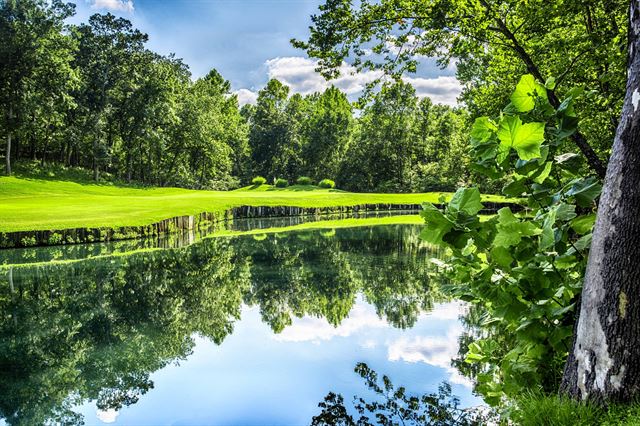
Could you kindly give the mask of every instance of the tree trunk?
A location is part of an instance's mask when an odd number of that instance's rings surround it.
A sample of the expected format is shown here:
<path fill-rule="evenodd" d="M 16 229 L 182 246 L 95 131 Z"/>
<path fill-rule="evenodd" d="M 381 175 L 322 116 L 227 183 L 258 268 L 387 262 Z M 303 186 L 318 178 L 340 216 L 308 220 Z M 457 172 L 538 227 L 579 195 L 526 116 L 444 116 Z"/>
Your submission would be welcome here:
<path fill-rule="evenodd" d="M 8 130 L 6 144 L 6 175 L 12 175 L 11 165 L 12 131 L 12 124 L 13 112 L 11 104 L 9 107 L 9 117 L 8 115 L 9 121 Z"/>
<path fill-rule="evenodd" d="M 576 326 L 573 347 L 566 364 L 561 391 L 575 398 L 600 402 L 609 401 L 630 401 L 640 395 L 640 290 L 640 263 L 637 256 L 640 236 L 640 128 L 640 2 L 631 1 L 629 39 L 629 66 L 625 100 L 608 167 L 603 191 L 600 201 L 582 293 L 579 318 Z"/>

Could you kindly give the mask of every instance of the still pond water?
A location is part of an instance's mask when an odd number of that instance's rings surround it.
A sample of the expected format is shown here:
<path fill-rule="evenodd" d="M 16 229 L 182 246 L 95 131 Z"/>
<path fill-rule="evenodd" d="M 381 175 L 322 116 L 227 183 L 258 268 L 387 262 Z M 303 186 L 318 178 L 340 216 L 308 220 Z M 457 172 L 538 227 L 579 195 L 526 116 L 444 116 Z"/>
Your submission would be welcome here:
<path fill-rule="evenodd" d="M 357 362 L 364 362 L 414 393 L 434 392 L 441 381 L 449 381 L 464 407 L 482 403 L 471 391 L 471 383 L 450 365 L 458 355 L 458 340 L 464 329 L 459 317 L 465 309 L 461 302 L 446 300 L 436 269 L 428 259 L 439 255 L 419 241 L 419 225 L 388 225 L 368 227 L 310 230 L 281 233 L 209 238 L 183 248 L 141 251 L 130 255 L 90 257 L 88 253 L 106 249 L 100 245 L 74 248 L 67 258 L 72 261 L 0 269 L 0 424 L 36 424 L 51 423 L 187 425 L 292 425 L 307 424 L 320 410 L 317 405 L 330 390 L 343 394 L 349 403 L 354 395 L 369 396 L 361 379 L 352 371 Z M 34 260 L 56 257 L 54 248 L 0 254 L 0 264 L 9 262 L 11 256 Z"/>

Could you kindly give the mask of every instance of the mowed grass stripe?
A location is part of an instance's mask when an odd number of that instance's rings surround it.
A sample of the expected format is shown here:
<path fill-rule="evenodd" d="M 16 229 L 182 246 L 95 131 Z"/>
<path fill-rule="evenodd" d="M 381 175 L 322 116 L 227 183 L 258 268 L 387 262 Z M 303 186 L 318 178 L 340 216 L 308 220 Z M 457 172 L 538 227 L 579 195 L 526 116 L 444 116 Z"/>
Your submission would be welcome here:
<path fill-rule="evenodd" d="M 0 182 L 0 232 L 47 230 L 57 230 L 84 227 L 88 228 L 134 226 L 147 225 L 171 217 L 226 210 L 233 207 L 248 206 L 336 207 L 369 204 L 420 204 L 424 202 L 437 203 L 440 196 L 451 197 L 447 193 L 395 194 L 354 193 L 310 187 L 296 186 L 284 189 L 277 189 L 267 185 L 257 188 L 248 187 L 233 191 L 210 191 L 173 188 L 137 188 L 89 184 L 64 181 L 27 179 L 14 177 L 1 177 Z M 483 199 L 488 202 L 508 202 L 513 201 L 500 196 L 487 196 Z"/>

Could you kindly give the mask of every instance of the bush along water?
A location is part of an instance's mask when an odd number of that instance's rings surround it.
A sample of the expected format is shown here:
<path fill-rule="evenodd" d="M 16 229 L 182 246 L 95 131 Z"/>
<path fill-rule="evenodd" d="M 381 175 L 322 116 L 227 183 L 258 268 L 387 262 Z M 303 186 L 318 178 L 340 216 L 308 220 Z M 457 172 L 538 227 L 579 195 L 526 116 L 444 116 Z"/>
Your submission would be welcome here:
<path fill-rule="evenodd" d="M 258 186 L 265 184 L 267 180 L 264 177 L 260 176 L 256 176 L 258 177 L 254 177 L 251 182 L 252 182 L 253 185 Z"/>
<path fill-rule="evenodd" d="M 279 188 L 286 188 L 289 184 L 287 180 L 282 178 L 279 178 L 275 180 L 275 186 Z"/>
<path fill-rule="evenodd" d="M 300 176 L 296 181 L 297 184 L 300 185 L 312 185 L 313 183 L 312 179 L 310 177 L 304 176 Z"/>
<path fill-rule="evenodd" d="M 332 189 L 335 188 L 335 182 L 332 180 L 328 179 L 324 179 L 319 182 L 318 186 L 322 188 Z"/>
<path fill-rule="evenodd" d="M 595 200 L 602 186 L 596 177 L 584 177 L 580 155 L 566 151 L 568 137 L 576 131 L 578 123 L 572 104 L 582 91 L 572 89 L 558 108 L 554 110 L 547 98 L 547 88 L 553 89 L 553 80 L 545 86 L 536 82 L 532 75 L 524 75 L 511 96 L 511 102 L 497 118 L 481 117 L 475 121 L 471 134 L 472 155 L 475 159 L 474 168 L 492 179 L 504 179 L 507 183 L 501 192 L 510 197 L 525 197 L 527 209 L 524 214 L 514 214 L 508 206 L 488 220 L 480 220 L 479 212 L 483 208 L 478 188 L 460 188 L 442 210 L 426 203 L 421 214 L 427 224 L 421 238 L 431 243 L 446 247 L 450 257 L 441 266 L 452 282 L 459 283 L 453 290 L 457 297 L 471 302 L 474 308 L 466 319 L 467 332 L 462 341 L 460 366 L 462 371 L 476 380 L 476 390 L 491 404 L 497 404 L 528 389 L 549 393 L 557 392 L 564 362 L 570 347 L 575 316 L 595 215 Z"/>

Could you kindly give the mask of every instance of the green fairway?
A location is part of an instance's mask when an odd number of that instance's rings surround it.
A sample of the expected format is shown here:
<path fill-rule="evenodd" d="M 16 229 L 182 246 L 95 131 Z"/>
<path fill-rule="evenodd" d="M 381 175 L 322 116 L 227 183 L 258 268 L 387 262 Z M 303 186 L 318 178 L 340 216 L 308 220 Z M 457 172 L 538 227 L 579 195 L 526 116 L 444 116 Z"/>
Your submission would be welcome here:
<path fill-rule="evenodd" d="M 107 185 L 83 184 L 65 181 L 39 180 L 3 176 L 0 180 L 0 232 L 47 230 L 56 230 L 85 227 L 90 228 L 146 225 L 171 217 L 219 211 L 243 205 L 257 206 L 335 207 L 368 204 L 420 204 L 424 202 L 437 202 L 442 193 L 397 194 L 351 193 L 342 191 L 296 186 L 285 189 L 277 189 L 265 184 L 258 188 L 248 187 L 233 191 L 203 191 L 174 188 L 136 188 Z M 500 196 L 487 196 L 484 201 L 495 202 L 510 201 Z"/>

